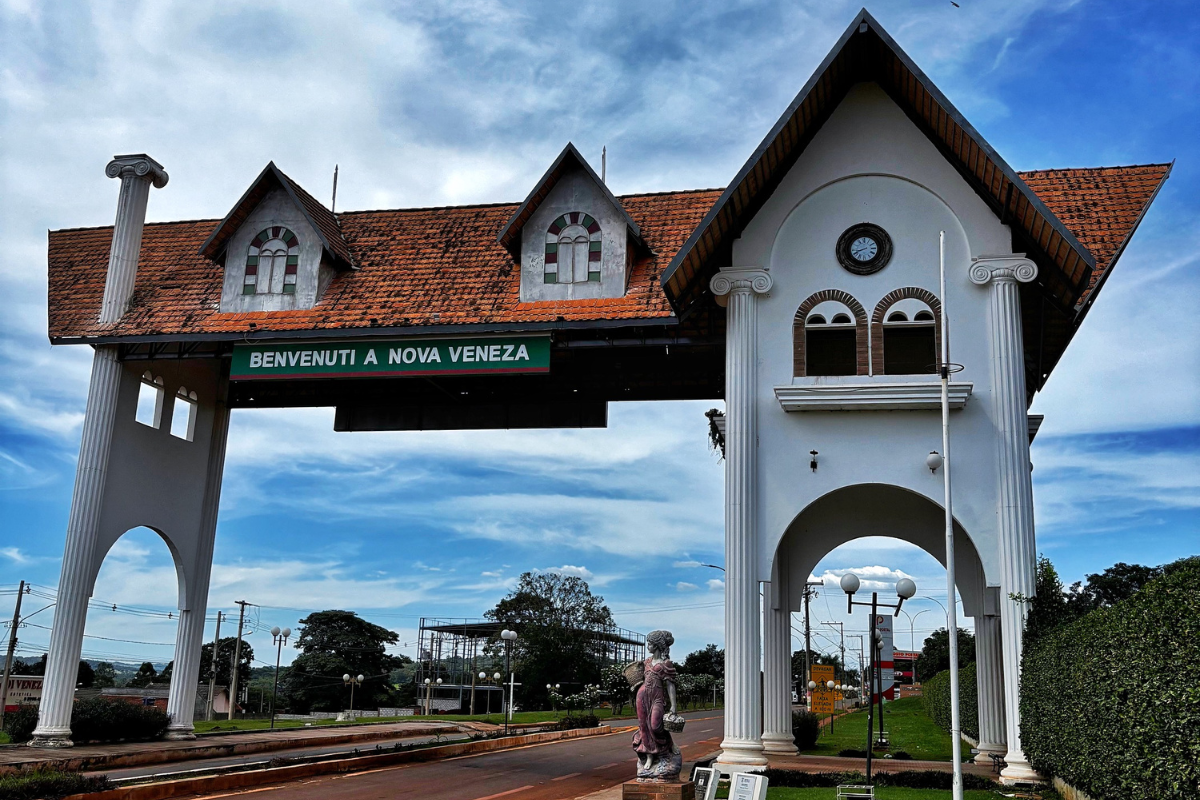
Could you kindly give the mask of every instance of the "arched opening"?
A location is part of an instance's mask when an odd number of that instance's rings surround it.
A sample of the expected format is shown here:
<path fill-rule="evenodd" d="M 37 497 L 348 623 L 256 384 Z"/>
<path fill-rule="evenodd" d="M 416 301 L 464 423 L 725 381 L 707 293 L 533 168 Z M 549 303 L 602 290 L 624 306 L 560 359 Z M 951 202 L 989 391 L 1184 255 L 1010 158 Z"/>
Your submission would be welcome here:
<path fill-rule="evenodd" d="M 817 304 L 808 315 L 804 323 L 805 347 L 805 375 L 810 376 L 827 376 L 854 375 L 857 371 L 857 332 L 852 311 L 846 304 L 832 299 Z"/>
<path fill-rule="evenodd" d="M 932 293 L 916 287 L 907 287 L 891 292 L 880 301 L 872 315 L 872 356 L 875 373 L 889 375 L 911 375 L 936 373 L 939 361 L 940 333 L 940 303 Z"/>

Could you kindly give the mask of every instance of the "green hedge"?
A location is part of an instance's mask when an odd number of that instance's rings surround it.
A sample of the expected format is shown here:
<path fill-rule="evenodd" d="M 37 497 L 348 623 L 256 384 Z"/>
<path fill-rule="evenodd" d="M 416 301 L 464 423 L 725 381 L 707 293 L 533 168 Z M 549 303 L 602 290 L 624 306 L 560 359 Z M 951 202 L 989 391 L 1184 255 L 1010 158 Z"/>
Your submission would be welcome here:
<path fill-rule="evenodd" d="M 103 791 L 113 787 L 107 776 L 85 776 L 79 773 L 65 772 L 47 768 L 39 768 L 34 770 L 8 773 L 0 776 L 0 798 L 7 800 L 52 800 L 68 796 Z"/>
<path fill-rule="evenodd" d="M 794 741 L 799 750 L 804 751 L 814 749 L 819 738 L 821 717 L 809 711 L 794 711 L 792 715 L 792 731 Z"/>
<path fill-rule="evenodd" d="M 1057 776 L 1098 800 L 1180 800 L 1200 797 L 1200 557 L 1176 564 L 1168 576 L 1150 582 L 1129 599 L 1090 613 L 1070 624 L 1051 631 L 1025 647 L 1021 683 L 1021 734 L 1023 748 L 1033 767 L 1044 774 Z"/>
<path fill-rule="evenodd" d="M 950 671 L 946 670 L 937 674 L 922 684 L 922 702 L 925 713 L 940 727 L 948 732 L 951 728 L 950 687 Z M 959 670 L 959 690 L 960 724 L 962 732 L 974 739 L 979 739 L 976 666 L 974 662 Z"/>
<path fill-rule="evenodd" d="M 138 705 L 121 701 L 93 697 L 75 702 L 72 711 L 71 724 L 72 738 L 76 743 L 95 742 L 152 740 L 160 738 L 166 731 L 170 720 L 165 712 L 157 708 Z M 20 743 L 30 739 L 37 722 L 38 710 L 36 706 L 22 706 L 18 711 L 6 716 L 4 728 L 13 743 Z"/>

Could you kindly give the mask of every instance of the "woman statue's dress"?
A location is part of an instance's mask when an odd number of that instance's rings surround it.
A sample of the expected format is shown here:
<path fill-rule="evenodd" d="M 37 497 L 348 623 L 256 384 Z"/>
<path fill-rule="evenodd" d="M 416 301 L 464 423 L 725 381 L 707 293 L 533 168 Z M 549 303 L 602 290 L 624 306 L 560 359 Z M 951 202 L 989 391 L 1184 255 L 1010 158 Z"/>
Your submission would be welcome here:
<path fill-rule="evenodd" d="M 666 683 L 676 681 L 676 671 L 670 660 L 656 662 L 653 657 L 645 659 L 644 682 L 637 692 L 636 705 L 638 728 L 633 737 L 634 750 L 640 757 L 651 756 L 652 769 L 645 776 L 639 768 L 639 777 L 660 777 L 667 778 L 677 754 L 670 732 L 664 727 L 664 717 L 668 710 L 669 702 Z M 674 772 L 677 777 L 680 768 L 675 767 Z"/>

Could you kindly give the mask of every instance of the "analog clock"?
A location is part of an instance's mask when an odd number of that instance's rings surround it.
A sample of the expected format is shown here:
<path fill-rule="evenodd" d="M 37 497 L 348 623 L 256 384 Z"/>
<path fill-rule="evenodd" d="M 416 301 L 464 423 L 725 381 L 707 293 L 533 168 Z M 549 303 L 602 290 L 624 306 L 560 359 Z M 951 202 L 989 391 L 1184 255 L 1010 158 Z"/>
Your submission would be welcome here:
<path fill-rule="evenodd" d="M 836 255 L 841 266 L 852 273 L 863 275 L 871 274 L 884 268 L 890 260 L 892 252 L 892 243 L 888 234 L 879 226 L 864 222 L 851 227 L 841 234 L 836 245 Z"/>

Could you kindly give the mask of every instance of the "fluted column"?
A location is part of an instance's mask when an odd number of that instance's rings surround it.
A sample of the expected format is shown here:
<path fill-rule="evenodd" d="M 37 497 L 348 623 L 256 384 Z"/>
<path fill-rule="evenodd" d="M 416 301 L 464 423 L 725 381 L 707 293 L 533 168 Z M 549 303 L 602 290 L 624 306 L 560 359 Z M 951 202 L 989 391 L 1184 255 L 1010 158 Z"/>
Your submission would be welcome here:
<path fill-rule="evenodd" d="M 757 347 L 757 296 L 769 291 L 773 280 L 763 268 L 723 268 L 709 284 L 718 301 L 727 307 L 726 330 L 726 394 L 725 525 L 726 583 L 725 592 L 726 691 L 725 732 L 718 764 L 727 772 L 760 768 L 766 765 L 761 738 L 759 663 L 760 623 L 756 567 L 755 488 L 755 453 L 757 438 L 755 403 Z"/>
<path fill-rule="evenodd" d="M 979 734 L 977 762 L 991 765 L 989 754 L 1004 755 L 1007 751 L 1006 741 L 1001 634 L 1001 622 L 999 616 L 979 615 L 975 619 L 977 698 Z"/>
<path fill-rule="evenodd" d="M 765 753 L 794 754 L 798 752 L 792 732 L 791 717 L 791 668 L 788 569 L 780 564 L 781 556 L 777 556 L 770 583 L 765 587 L 763 607 L 763 692 L 764 725 L 762 740 Z"/>
<path fill-rule="evenodd" d="M 70 721 L 88 603 L 94 568 L 96 543 L 122 370 L 115 346 L 102 346 L 95 349 L 79 457 L 58 588 L 38 722 L 30 744 L 41 747 L 71 747 Z"/>
<path fill-rule="evenodd" d="M 1023 634 L 1028 604 L 1022 600 L 1034 595 L 1036 563 L 1030 469 L 1022 324 L 1018 283 L 1030 282 L 1037 276 L 1037 265 L 1020 255 L 976 258 L 969 273 L 974 284 L 989 286 L 994 409 L 997 438 L 999 494 L 998 523 L 1001 569 L 1001 634 L 1007 743 L 1006 766 L 1000 778 L 1013 781 L 1034 779 L 1039 776 L 1030 767 L 1021 747 L 1019 709 L 1019 681 Z"/>
<path fill-rule="evenodd" d="M 221 379 L 216 401 L 207 469 L 203 513 L 200 525 L 200 538 L 194 575 L 188 577 L 188 608 L 181 611 L 175 651 L 175 667 L 168 700 L 168 714 L 172 717 L 167 736 L 173 739 L 194 738 L 193 727 L 195 700 L 199 678 L 200 658 L 205 632 L 205 620 L 229 423 L 229 411 L 225 397 L 227 382 Z"/>
<path fill-rule="evenodd" d="M 145 218 L 149 189 L 152 183 L 157 189 L 167 185 L 168 176 L 162 166 L 144 154 L 115 156 L 105 169 L 109 178 L 120 178 L 121 183 L 106 280 L 99 321 L 103 323 L 117 322 L 123 315 L 133 292 Z"/>

